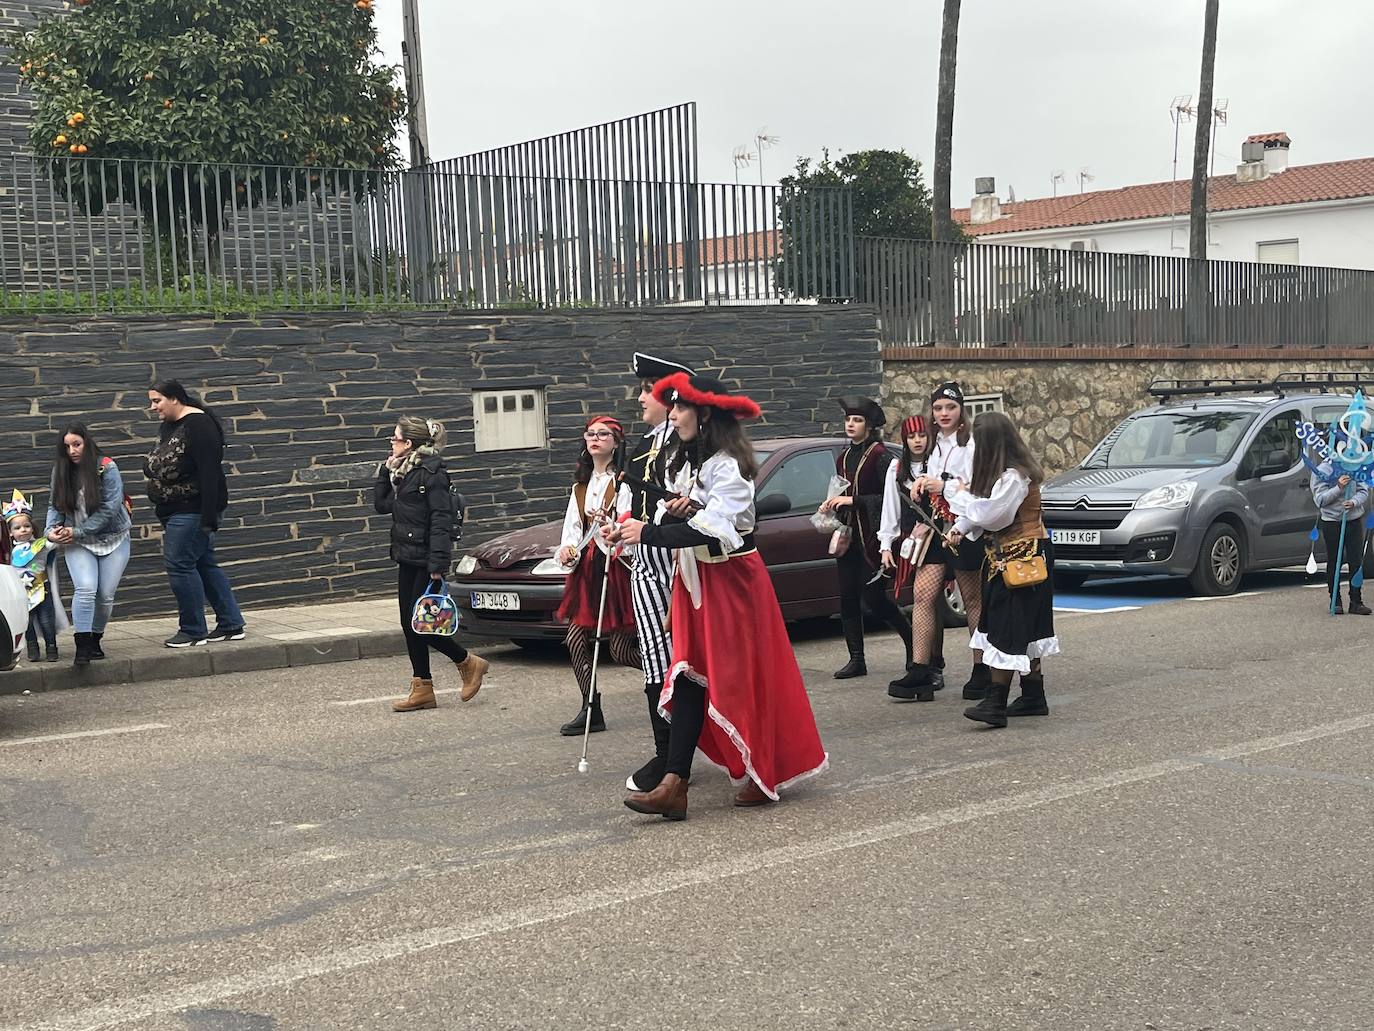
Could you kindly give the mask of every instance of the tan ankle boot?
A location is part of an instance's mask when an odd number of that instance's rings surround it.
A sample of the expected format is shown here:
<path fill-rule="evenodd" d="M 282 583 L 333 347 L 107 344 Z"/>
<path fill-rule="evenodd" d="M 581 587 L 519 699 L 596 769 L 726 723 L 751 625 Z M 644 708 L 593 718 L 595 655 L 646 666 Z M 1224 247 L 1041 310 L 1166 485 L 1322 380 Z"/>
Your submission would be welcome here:
<path fill-rule="evenodd" d="M 469 651 L 467 658 L 457 665 L 458 670 L 462 679 L 462 687 L 460 693 L 460 699 L 464 702 L 471 700 L 478 692 L 482 685 L 482 681 L 489 668 L 489 662 Z"/>
<path fill-rule="evenodd" d="M 437 708 L 432 679 L 412 678 L 410 691 L 406 699 L 393 703 L 393 712 L 406 712 Z"/>
<path fill-rule="evenodd" d="M 668 772 L 651 792 L 633 792 L 623 801 L 626 806 L 636 812 L 652 815 L 660 815 L 669 820 L 680 821 L 686 819 L 688 783 L 675 774 Z"/>

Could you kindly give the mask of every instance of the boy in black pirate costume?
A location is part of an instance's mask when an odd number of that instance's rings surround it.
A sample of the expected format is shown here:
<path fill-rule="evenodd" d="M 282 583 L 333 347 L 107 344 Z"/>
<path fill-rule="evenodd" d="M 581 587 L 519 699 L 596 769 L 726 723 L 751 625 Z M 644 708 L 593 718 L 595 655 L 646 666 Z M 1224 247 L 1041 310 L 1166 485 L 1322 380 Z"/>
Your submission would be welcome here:
<path fill-rule="evenodd" d="M 629 791 L 652 791 L 666 772 L 670 724 L 658 711 L 659 698 L 672 658 L 672 643 L 666 624 L 673 584 L 674 558 L 672 549 L 641 545 L 636 551 L 631 573 L 631 593 L 655 749 L 654 756 L 627 779 L 626 786 Z M 669 409 L 652 395 L 655 382 L 679 372 L 695 375 L 693 370 L 674 362 L 636 351 L 631 370 L 640 384 L 639 405 L 648 430 L 637 443 L 631 444 L 627 465 L 633 493 L 632 518 L 653 524 L 665 479 L 667 461 L 678 440 L 668 419 Z"/>
<path fill-rule="evenodd" d="M 911 626 L 889 594 L 881 562 L 878 536 L 888 466 L 893 460 L 881 437 L 880 429 L 885 423 L 885 416 L 879 404 L 865 397 L 843 397 L 839 402 L 845 412 L 845 432 L 849 444 L 836 459 L 837 474 L 850 483 L 844 493 L 821 504 L 821 512 L 831 511 L 853 531 L 846 551 L 837 555 L 842 626 L 849 657 L 848 663 L 833 674 L 838 680 L 867 674 L 864 646 L 863 612 L 865 608 L 896 631 L 905 645 L 905 671 L 912 663 Z"/>

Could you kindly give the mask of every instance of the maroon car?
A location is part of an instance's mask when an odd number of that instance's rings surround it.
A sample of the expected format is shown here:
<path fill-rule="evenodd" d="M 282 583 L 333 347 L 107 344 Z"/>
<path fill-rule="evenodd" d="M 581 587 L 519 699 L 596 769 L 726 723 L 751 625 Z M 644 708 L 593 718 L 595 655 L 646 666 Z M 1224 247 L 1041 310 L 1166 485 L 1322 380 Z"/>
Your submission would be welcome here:
<path fill-rule="evenodd" d="M 833 617 L 839 609 L 837 565 L 827 551 L 829 536 L 817 532 L 809 520 L 823 500 L 844 440 L 837 437 L 754 440 L 760 468 L 756 483 L 756 546 L 768 568 L 785 621 Z M 459 610 L 461 630 L 474 635 L 508 638 L 524 647 L 562 641 L 567 627 L 554 615 L 562 598 L 566 571 L 554 558 L 562 530 L 562 519 L 500 536 L 470 550 L 460 561 L 449 587 Z M 963 625 L 962 605 L 952 584 L 947 585 L 946 625 Z"/>

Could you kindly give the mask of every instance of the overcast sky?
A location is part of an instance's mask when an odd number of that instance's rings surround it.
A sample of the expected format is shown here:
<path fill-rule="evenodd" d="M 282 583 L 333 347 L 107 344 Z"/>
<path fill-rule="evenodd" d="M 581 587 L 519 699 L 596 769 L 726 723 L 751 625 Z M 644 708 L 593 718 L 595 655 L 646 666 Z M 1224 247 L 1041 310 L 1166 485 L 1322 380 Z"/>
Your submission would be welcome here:
<path fill-rule="evenodd" d="M 733 181 L 732 151 L 764 127 L 781 141 L 764 155 L 764 175 L 771 183 L 800 157 L 870 148 L 903 148 L 929 166 L 932 151 L 941 10 L 940 0 L 705 0 L 671 5 L 643 0 L 593 0 L 574 5 L 541 0 L 419 0 L 432 157 L 455 156 L 688 101 L 698 102 L 702 178 L 708 181 Z M 1168 111 L 1175 96 L 1197 93 L 1204 0 L 964 0 L 960 35 L 952 193 L 955 205 L 968 202 L 976 175 L 993 175 L 1001 197 L 1012 187 L 1019 198 L 1050 196 L 1052 173 L 1066 173 L 1060 193 L 1078 191 L 1081 168 L 1095 176 L 1088 190 L 1170 179 L 1175 135 Z M 1374 156 L 1374 81 L 1366 72 L 1374 29 L 1374 5 L 1352 0 L 1221 0 L 1215 96 L 1229 100 L 1229 123 L 1218 129 L 1216 171 L 1236 165 L 1243 137 L 1256 132 L 1287 131 L 1293 139 L 1292 164 Z M 374 0 L 386 59 L 400 63 L 401 0 Z M 1180 176 L 1190 175 L 1193 126 L 1188 124 L 1180 145 Z M 757 166 L 740 174 L 757 182 Z"/>

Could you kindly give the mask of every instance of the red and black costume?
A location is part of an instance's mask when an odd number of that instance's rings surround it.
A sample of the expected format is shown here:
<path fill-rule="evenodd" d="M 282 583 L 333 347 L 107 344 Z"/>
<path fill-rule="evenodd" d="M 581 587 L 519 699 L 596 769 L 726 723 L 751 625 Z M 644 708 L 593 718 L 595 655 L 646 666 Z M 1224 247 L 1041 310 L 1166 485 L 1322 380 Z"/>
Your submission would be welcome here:
<path fill-rule="evenodd" d="M 676 548 L 677 562 L 671 609 L 673 660 L 659 699 L 660 712 L 671 721 L 668 761 L 663 780 L 652 792 L 633 793 L 625 802 L 633 809 L 680 819 L 685 816 L 687 780 L 696 748 L 744 788 L 735 800 L 741 806 L 777 800 L 780 790 L 826 769 L 828 762 L 767 570 L 754 545 L 754 483 L 741 472 L 738 460 L 723 451 L 701 456 L 697 439 L 682 444 L 684 461 L 667 486 L 675 495 L 690 496 L 699 508 L 687 520 L 677 520 L 662 512 L 659 523 L 642 527 L 641 545 Z M 728 393 L 717 380 L 677 373 L 656 383 L 653 394 L 666 405 L 679 402 L 713 410 L 712 417 L 755 418 L 760 408 L 748 398 Z"/>

